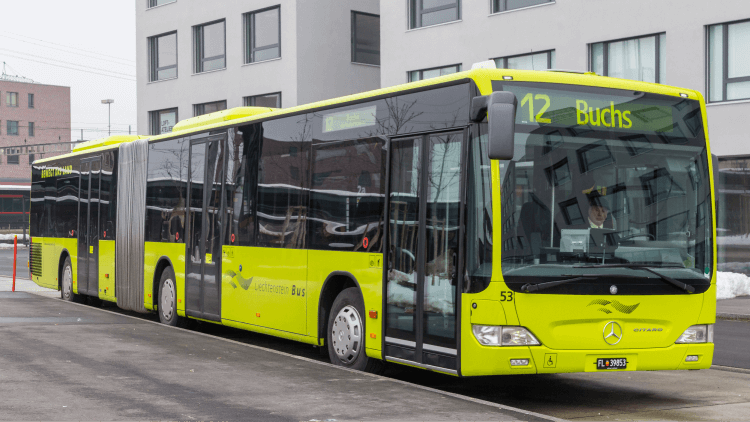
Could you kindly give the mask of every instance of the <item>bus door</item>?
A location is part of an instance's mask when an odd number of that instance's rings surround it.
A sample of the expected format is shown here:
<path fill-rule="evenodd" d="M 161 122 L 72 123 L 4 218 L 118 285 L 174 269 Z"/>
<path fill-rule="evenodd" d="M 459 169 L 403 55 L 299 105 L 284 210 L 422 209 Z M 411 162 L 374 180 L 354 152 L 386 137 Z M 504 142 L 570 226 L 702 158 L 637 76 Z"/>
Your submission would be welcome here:
<path fill-rule="evenodd" d="M 187 220 L 188 226 L 186 244 L 186 310 L 188 315 L 204 319 L 220 321 L 220 283 L 222 248 L 223 215 L 224 191 L 223 187 L 224 175 L 226 134 L 191 139 L 190 152 L 188 197 L 189 210 Z"/>
<path fill-rule="evenodd" d="M 461 168 L 464 131 L 452 131 L 395 139 L 391 139 L 389 163 L 389 220 L 385 278 L 386 285 L 385 334 L 385 359 L 450 372 L 457 371 L 458 353 L 458 277 L 460 266 L 461 246 L 460 219 L 463 178 Z"/>
<path fill-rule="evenodd" d="M 99 227 L 100 217 L 99 213 L 101 168 L 101 157 L 82 159 L 81 166 L 79 199 L 77 276 L 78 284 L 78 293 L 98 297 L 98 275 Z"/>

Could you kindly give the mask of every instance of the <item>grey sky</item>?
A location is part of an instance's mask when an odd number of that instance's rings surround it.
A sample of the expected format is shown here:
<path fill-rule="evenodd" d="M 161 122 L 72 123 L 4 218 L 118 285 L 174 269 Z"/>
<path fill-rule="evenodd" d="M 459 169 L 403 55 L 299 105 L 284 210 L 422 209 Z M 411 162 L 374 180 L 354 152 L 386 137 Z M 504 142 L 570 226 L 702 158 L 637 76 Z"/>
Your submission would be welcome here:
<path fill-rule="evenodd" d="M 101 103 L 101 99 L 112 98 L 116 102 L 111 105 L 112 134 L 127 134 L 129 124 L 136 131 L 135 34 L 135 6 L 133 0 L 73 0 L 69 1 L 49 0 L 3 1 L 5 18 L 0 29 L 0 67 L 3 61 L 8 64 L 7 73 L 26 77 L 40 83 L 71 86 L 71 127 L 73 140 L 80 139 L 80 129 L 84 129 L 85 140 L 95 139 L 107 135 L 107 106 Z"/>

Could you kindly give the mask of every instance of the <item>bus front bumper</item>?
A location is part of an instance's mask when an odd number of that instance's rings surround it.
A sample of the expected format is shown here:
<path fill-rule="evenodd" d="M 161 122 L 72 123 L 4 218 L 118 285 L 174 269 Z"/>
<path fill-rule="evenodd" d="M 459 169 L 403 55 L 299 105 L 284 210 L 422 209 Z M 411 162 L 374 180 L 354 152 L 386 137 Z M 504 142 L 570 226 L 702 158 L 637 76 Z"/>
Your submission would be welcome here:
<path fill-rule="evenodd" d="M 462 359 L 461 374 L 465 376 L 557 373 L 674 370 L 705 369 L 710 368 L 713 359 L 714 343 L 703 343 L 701 344 L 677 344 L 664 348 L 643 349 L 557 350 L 543 346 L 521 347 L 491 347 L 481 346 L 472 348 L 471 357 L 464 353 Z M 626 369 L 597 369 L 597 359 L 627 359 Z M 528 359 L 528 366 L 512 366 L 511 360 L 517 361 Z M 687 361 L 688 356 L 697 356 L 694 361 Z"/>

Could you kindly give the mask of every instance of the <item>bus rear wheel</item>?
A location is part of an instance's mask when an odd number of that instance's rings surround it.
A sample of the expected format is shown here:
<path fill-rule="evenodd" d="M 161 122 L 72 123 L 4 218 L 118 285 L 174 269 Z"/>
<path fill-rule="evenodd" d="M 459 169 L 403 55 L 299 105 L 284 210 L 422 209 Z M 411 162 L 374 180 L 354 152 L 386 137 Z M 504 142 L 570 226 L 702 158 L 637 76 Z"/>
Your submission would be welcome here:
<path fill-rule="evenodd" d="M 79 295 L 74 293 L 72 287 L 73 282 L 72 271 L 72 266 L 71 262 L 70 257 L 66 257 L 63 267 L 61 281 L 61 299 L 65 301 L 73 302 L 78 303 L 82 303 L 85 299 L 84 295 Z"/>
<path fill-rule="evenodd" d="M 178 320 L 176 309 L 176 286 L 174 273 L 171 267 L 167 267 L 162 273 L 159 285 L 159 289 L 157 309 L 161 323 L 172 326 L 177 326 Z"/>
<path fill-rule="evenodd" d="M 364 302 L 359 289 L 352 287 L 343 290 L 334 300 L 328 322 L 326 340 L 329 356 L 332 363 L 336 365 L 372 373 L 381 373 L 385 367 L 384 362 L 367 356 L 365 350 L 365 340 L 366 336 Z"/>

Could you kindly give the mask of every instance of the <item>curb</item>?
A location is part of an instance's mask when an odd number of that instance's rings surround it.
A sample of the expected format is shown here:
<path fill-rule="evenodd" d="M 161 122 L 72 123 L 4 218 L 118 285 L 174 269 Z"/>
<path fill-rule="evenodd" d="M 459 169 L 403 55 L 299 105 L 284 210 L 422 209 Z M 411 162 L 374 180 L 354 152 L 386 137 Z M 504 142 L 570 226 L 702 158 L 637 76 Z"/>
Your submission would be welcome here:
<path fill-rule="evenodd" d="M 728 320 L 741 320 L 750 321 L 750 314 L 745 314 L 723 313 L 718 313 L 717 311 L 716 317 L 717 319 Z"/>
<path fill-rule="evenodd" d="M 391 382 L 431 392 L 440 395 L 447 396 L 502 410 L 549 421 L 566 421 L 565 419 L 557 418 L 552 416 L 539 413 L 470 397 L 455 393 L 445 391 L 383 376 L 364 372 L 338 366 L 327 362 L 323 362 L 296 355 L 267 348 L 195 331 L 174 326 L 169 326 L 158 322 L 123 314 L 105 309 L 72 302 L 65 302 L 60 300 L 62 303 L 79 306 L 128 318 L 134 319 L 138 321 L 153 324 L 166 329 L 173 329 L 221 341 L 223 341 L 296 359 L 329 367 L 333 369 L 341 370 L 351 372 L 363 376 L 368 376 L 378 380 Z M 41 297 L 54 300 L 59 300 L 59 298 L 55 298 L 36 292 L 25 292 Z"/>
<path fill-rule="evenodd" d="M 750 374 L 750 369 L 740 368 L 731 367 L 718 365 L 713 365 L 709 368 L 711 369 L 730 372 L 741 373 L 746 374 Z"/>

